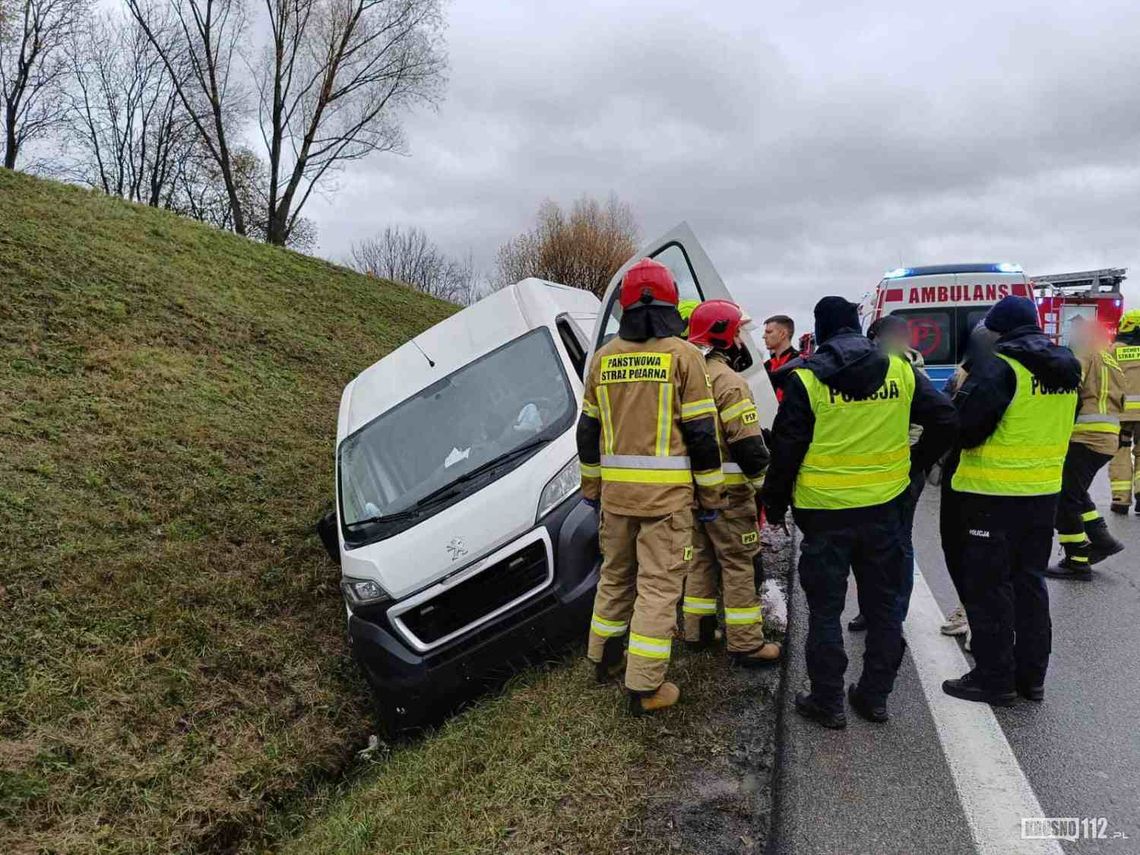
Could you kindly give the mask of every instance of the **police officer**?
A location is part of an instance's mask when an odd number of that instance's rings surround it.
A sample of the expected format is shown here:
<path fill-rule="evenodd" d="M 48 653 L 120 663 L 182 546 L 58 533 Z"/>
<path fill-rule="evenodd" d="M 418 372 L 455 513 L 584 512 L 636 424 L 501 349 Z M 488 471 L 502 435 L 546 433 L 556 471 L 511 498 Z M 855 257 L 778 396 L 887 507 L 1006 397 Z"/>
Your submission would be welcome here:
<path fill-rule="evenodd" d="M 1081 365 L 1069 349 L 1054 344 L 1041 332 L 1035 304 L 1025 297 L 1007 296 L 990 309 L 984 326 L 999 335 L 991 353 L 979 355 L 953 401 L 959 413 L 959 460 L 951 485 L 958 498 L 960 590 L 971 630 L 975 668 L 960 678 L 943 681 L 943 692 L 961 699 L 1005 705 L 1018 696 L 1041 701 L 1051 644 L 1048 592 L 1042 575 L 1047 565 L 1052 543 L 1052 526 L 1081 380 Z"/>
<path fill-rule="evenodd" d="M 756 585 L 754 562 L 759 550 L 756 492 L 762 485 L 769 458 L 759 423 L 759 416 L 747 382 L 736 371 L 748 354 L 741 347 L 740 332 L 747 319 L 738 305 L 726 300 L 711 300 L 700 304 L 691 314 L 689 342 L 706 352 L 706 365 L 716 403 L 723 467 L 726 479 L 726 508 L 712 521 L 696 523 L 693 535 L 694 556 L 686 581 L 682 609 L 687 643 L 708 647 L 715 642 L 717 623 L 717 568 L 719 563 L 728 651 L 734 663 L 750 668 L 774 664 L 780 660 L 781 645 L 764 639 L 761 607 Z"/>
<path fill-rule="evenodd" d="M 1119 447 L 1109 465 L 1109 476 L 1112 495 L 1111 511 L 1118 514 L 1127 514 L 1135 496 L 1136 513 L 1140 514 L 1140 469 L 1134 462 L 1137 427 L 1140 422 L 1140 309 L 1132 309 L 1125 312 L 1121 318 L 1116 339 L 1111 352 L 1124 373 L 1126 392 L 1124 411 L 1121 417 L 1121 430 Z"/>
<path fill-rule="evenodd" d="M 723 506 L 725 481 L 717 437 L 716 408 L 701 352 L 678 337 L 685 326 L 677 310 L 678 290 L 668 267 L 645 258 L 626 271 L 618 296 L 622 311 L 618 335 L 595 353 L 586 375 L 583 409 L 576 431 L 584 499 L 600 509 L 599 534 L 603 560 L 588 640 L 588 657 L 595 665 L 599 682 L 619 672 L 628 632 L 628 656 L 625 674 L 631 713 L 641 714 L 669 707 L 679 699 L 679 688 L 665 680 L 685 573 L 692 557 L 693 503 L 697 499 L 699 519 L 712 523 Z"/>
<path fill-rule="evenodd" d="M 849 702 L 860 716 L 879 723 L 890 718 L 885 705 L 904 651 L 898 605 L 906 573 L 903 502 L 913 476 L 928 469 L 952 442 L 956 421 L 953 405 L 903 358 L 884 353 L 861 333 L 857 306 L 839 297 L 826 297 L 815 306 L 815 333 L 819 349 L 790 373 L 772 432 L 772 458 L 762 494 L 769 520 L 782 520 L 790 503 L 804 536 L 798 570 L 810 612 L 805 655 L 812 691 L 795 696 L 797 712 L 829 728 L 845 727 L 843 690 L 846 665 L 841 624 L 849 569 L 855 572 L 860 609 L 868 624 L 862 676 L 848 691 Z M 912 422 L 922 427 L 922 438 L 911 448 L 908 435 Z"/>
<path fill-rule="evenodd" d="M 1089 495 L 1089 489 L 1097 473 L 1108 464 L 1119 447 L 1120 420 L 1125 404 L 1125 382 L 1124 375 L 1114 357 L 1102 347 L 1100 326 L 1077 318 L 1081 323 L 1073 332 L 1069 344 L 1081 363 L 1082 379 L 1078 392 L 1078 411 L 1065 460 L 1055 525 L 1065 556 L 1057 566 L 1045 569 L 1051 577 L 1088 579 L 1091 575 L 1091 565 L 1123 550 L 1125 546 L 1109 533 L 1106 523 Z"/>

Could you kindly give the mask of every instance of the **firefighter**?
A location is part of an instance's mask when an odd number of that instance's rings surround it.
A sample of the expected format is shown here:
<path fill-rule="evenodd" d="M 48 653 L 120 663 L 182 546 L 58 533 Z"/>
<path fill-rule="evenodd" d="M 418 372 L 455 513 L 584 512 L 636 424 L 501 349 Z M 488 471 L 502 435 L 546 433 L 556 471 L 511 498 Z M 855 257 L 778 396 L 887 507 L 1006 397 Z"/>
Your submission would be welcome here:
<path fill-rule="evenodd" d="M 696 497 L 698 519 L 712 523 L 724 505 L 725 480 L 717 437 L 716 408 L 701 352 L 678 337 L 685 326 L 677 309 L 678 290 L 671 272 L 661 263 L 645 258 L 627 270 L 618 295 L 622 311 L 618 335 L 596 352 L 589 365 L 577 438 L 584 500 L 600 510 L 599 534 L 603 560 L 588 640 L 588 654 L 600 683 L 619 673 L 628 633 L 628 657 L 624 671 L 631 713 L 641 714 L 669 707 L 679 699 L 679 687 L 665 680 L 685 573 L 692 558 L 693 502 Z"/>
<path fill-rule="evenodd" d="M 740 332 L 748 320 L 738 305 L 726 300 L 711 300 L 700 304 L 691 314 L 689 342 L 706 352 L 705 360 L 717 410 L 721 454 L 726 480 L 726 507 L 712 522 L 696 522 L 693 534 L 694 555 L 686 581 L 682 608 L 686 643 L 707 647 L 715 643 L 717 626 L 717 564 L 720 568 L 728 652 L 734 663 L 748 668 L 778 663 L 782 651 L 778 643 L 765 641 L 754 563 L 759 551 L 759 537 L 756 494 L 761 487 L 770 456 L 761 433 L 758 413 L 747 382 L 736 371 L 747 354 L 741 347 Z"/>
<path fill-rule="evenodd" d="M 1140 309 L 1132 309 L 1124 312 L 1119 324 L 1117 337 L 1111 352 L 1124 373 L 1126 392 L 1124 411 L 1121 418 L 1121 430 L 1119 447 L 1109 465 L 1109 474 L 1112 496 L 1111 511 L 1120 514 L 1127 514 L 1135 496 L 1136 513 L 1140 515 L 1140 468 L 1134 461 L 1137 427 L 1140 422 Z"/>
<path fill-rule="evenodd" d="M 1091 575 L 1091 566 L 1124 549 L 1124 545 L 1109 533 L 1106 522 L 1097 509 L 1089 494 L 1089 489 L 1098 472 L 1107 465 L 1120 446 L 1120 420 L 1125 408 L 1125 379 L 1119 365 L 1100 339 L 1100 326 L 1076 317 L 1070 345 L 1080 361 L 1082 378 L 1078 392 L 1078 411 L 1064 463 L 1062 485 L 1056 515 L 1056 527 L 1064 556 L 1057 566 L 1045 569 L 1046 574 L 1055 578 L 1088 579 Z"/>
<path fill-rule="evenodd" d="M 1035 303 L 1025 297 L 1008 296 L 992 306 L 983 324 L 999 336 L 989 353 L 978 354 L 954 400 L 960 418 L 958 465 L 950 481 L 957 500 L 959 587 L 971 630 L 975 668 L 961 677 L 944 681 L 943 692 L 965 700 L 1005 705 L 1015 701 L 1018 693 L 1029 699 L 1041 701 L 1051 642 L 1048 594 L 1043 577 L 1052 545 L 1052 526 L 1081 378 L 1080 363 L 1068 349 L 1054 344 L 1041 332 Z"/>
<path fill-rule="evenodd" d="M 771 460 L 762 495 L 769 521 L 782 521 L 789 505 L 804 536 L 798 570 L 809 608 L 806 658 L 812 691 L 796 695 L 795 707 L 798 713 L 831 729 L 846 726 L 843 696 L 846 665 L 841 624 L 849 570 L 855 573 L 860 610 L 868 622 L 863 671 L 857 685 L 851 685 L 847 696 L 857 715 L 879 723 L 890 718 L 885 705 L 904 651 L 898 603 L 904 586 L 904 504 L 913 476 L 930 468 L 952 441 L 956 422 L 953 405 L 902 357 L 886 354 L 861 333 L 857 306 L 839 297 L 826 297 L 815 306 L 815 333 L 819 349 L 789 374 L 772 431 Z M 913 447 L 908 443 L 911 423 L 922 426 L 922 436 Z"/>

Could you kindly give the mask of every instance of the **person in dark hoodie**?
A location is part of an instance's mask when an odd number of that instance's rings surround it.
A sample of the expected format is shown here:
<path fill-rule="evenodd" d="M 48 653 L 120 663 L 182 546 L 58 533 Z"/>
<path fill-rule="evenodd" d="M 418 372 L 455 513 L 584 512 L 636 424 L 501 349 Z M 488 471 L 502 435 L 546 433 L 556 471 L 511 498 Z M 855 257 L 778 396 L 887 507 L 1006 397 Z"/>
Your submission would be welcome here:
<path fill-rule="evenodd" d="M 906 495 L 915 476 L 929 469 L 952 443 L 957 421 L 954 406 L 903 358 L 885 353 L 861 333 L 857 307 L 841 297 L 824 297 L 815 307 L 815 333 L 819 348 L 809 358 L 788 364 L 784 399 L 772 428 L 771 462 L 762 495 L 769 521 L 783 521 L 790 504 L 804 538 L 798 570 L 810 611 L 805 655 L 812 689 L 795 697 L 796 711 L 828 728 L 846 726 L 843 696 L 846 665 L 841 623 L 849 569 L 855 572 L 861 613 L 866 617 L 867 635 L 862 676 L 847 696 L 857 715 L 879 723 L 890 718 L 885 706 L 904 652 L 899 604 L 907 566 L 904 552 Z M 912 448 L 909 443 L 911 423 L 922 426 L 922 436 Z"/>
<path fill-rule="evenodd" d="M 1025 297 L 1008 296 L 993 306 L 985 318 L 985 327 L 999 335 L 992 352 L 978 357 L 953 402 L 959 413 L 958 463 L 950 484 L 959 501 L 960 590 L 971 630 L 975 668 L 960 678 L 943 681 L 943 692 L 960 699 L 1004 705 L 1014 702 L 1018 695 L 1040 702 L 1052 642 L 1048 595 L 1043 576 L 1051 552 L 1053 523 L 1081 380 L 1081 365 L 1069 349 L 1054 344 L 1041 331 L 1035 304 Z"/>

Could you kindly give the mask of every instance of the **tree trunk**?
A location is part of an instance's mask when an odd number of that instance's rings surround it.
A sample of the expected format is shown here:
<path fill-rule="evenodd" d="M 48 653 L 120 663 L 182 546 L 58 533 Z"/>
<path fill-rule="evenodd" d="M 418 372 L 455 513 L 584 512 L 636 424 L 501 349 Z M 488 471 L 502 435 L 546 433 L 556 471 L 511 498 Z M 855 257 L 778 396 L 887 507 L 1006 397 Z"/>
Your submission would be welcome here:
<path fill-rule="evenodd" d="M 16 135 L 16 120 L 15 111 L 11 105 L 7 105 L 5 112 L 5 144 L 4 167 L 13 170 L 15 169 L 19 146 Z"/>

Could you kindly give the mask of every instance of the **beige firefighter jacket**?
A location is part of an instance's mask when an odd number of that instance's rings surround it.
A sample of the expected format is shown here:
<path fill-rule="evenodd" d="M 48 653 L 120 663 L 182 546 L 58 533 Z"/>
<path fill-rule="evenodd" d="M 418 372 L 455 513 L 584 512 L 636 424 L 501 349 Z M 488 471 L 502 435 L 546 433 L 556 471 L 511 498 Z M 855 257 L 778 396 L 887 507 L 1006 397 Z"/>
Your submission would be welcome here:
<path fill-rule="evenodd" d="M 1125 406 L 1125 376 L 1116 360 L 1108 350 L 1088 352 L 1079 356 L 1082 369 L 1082 382 L 1078 392 L 1078 410 L 1071 441 L 1081 444 L 1099 453 L 1113 455 L 1118 450 L 1120 422 Z"/>
<path fill-rule="evenodd" d="M 1133 345 L 1118 341 L 1113 344 L 1109 351 L 1117 361 L 1124 375 L 1126 399 L 1121 421 L 1130 422 L 1140 421 L 1140 346 Z"/>
<path fill-rule="evenodd" d="M 718 415 L 720 449 L 726 481 L 726 497 L 730 506 L 746 504 L 754 506 L 754 497 L 761 487 L 768 462 L 768 452 L 763 439 L 758 412 L 750 389 L 744 378 L 730 367 L 726 358 L 722 353 L 714 351 L 705 359 Z"/>

